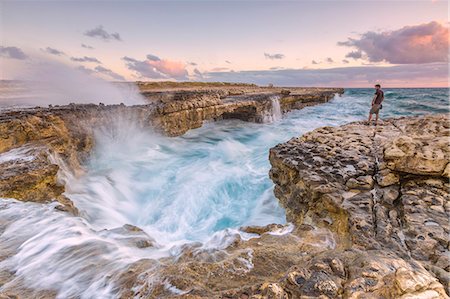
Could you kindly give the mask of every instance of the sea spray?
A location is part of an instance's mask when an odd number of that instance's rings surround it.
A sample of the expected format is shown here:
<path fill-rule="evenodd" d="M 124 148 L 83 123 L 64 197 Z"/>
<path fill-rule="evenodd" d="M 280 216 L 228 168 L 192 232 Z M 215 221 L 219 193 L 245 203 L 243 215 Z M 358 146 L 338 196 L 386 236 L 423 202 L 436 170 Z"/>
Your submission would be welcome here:
<path fill-rule="evenodd" d="M 365 119 L 373 90 L 348 90 L 345 95 L 324 104 L 292 112 L 279 121 L 269 124 L 256 124 L 232 120 L 208 124 L 181 137 L 167 138 L 144 130 L 138 125 L 128 121 L 128 116 L 112 125 L 97 128 L 96 143 L 91 159 L 85 166 L 87 171 L 84 177 L 65 176 L 69 187 L 67 194 L 82 212 L 81 218 L 55 210 L 55 204 L 26 203 L 8 199 L 0 199 L 0 255 L 6 258 L 0 264 L 0 273 L 14 273 L 10 281 L 0 287 L 0 292 L 30 288 L 55 290 L 59 298 L 116 298 L 118 276 L 137 260 L 148 259 L 148 270 L 152 279 L 158 280 L 159 267 L 151 260 L 163 256 L 178 256 L 186 245 L 212 250 L 223 247 L 239 233 L 244 240 L 256 236 L 240 232 L 239 227 L 247 225 L 262 225 L 272 223 L 285 223 L 284 214 L 273 194 L 273 185 L 268 177 L 270 167 L 267 155 L 272 146 L 322 126 L 334 126 Z M 389 117 L 428 113 L 448 113 L 448 90 L 422 90 L 406 89 L 396 91 L 403 98 L 386 98 L 385 117 Z M 130 236 L 119 232 L 124 223 L 134 224 L 143 229 L 155 243 L 154 247 L 138 248 L 124 241 Z M 8 152 L 1 160 L 27 159 L 27 152 Z M 332 240 L 325 238 L 313 245 L 324 248 L 334 246 Z M 240 267 L 247 271 L 251 266 L 251 254 L 241 261 L 249 267 Z M 293 228 L 289 225 L 271 234 L 285 234 Z M 133 290 L 139 290 L 140 285 L 133 285 Z M 169 281 L 166 288 L 172 289 Z M 425 92 L 431 96 L 421 96 Z"/>
<path fill-rule="evenodd" d="M 266 111 L 263 117 L 263 122 L 265 123 L 269 123 L 281 120 L 282 116 L 282 113 L 280 103 L 280 97 L 278 96 L 271 96 L 270 99 L 271 103 L 271 107 L 270 110 Z"/>
<path fill-rule="evenodd" d="M 164 246 L 170 247 L 194 241 L 207 242 L 214 234 L 230 227 L 236 227 L 253 223 L 262 225 L 283 221 L 283 212 L 274 201 L 270 182 L 260 182 L 267 174 L 268 168 L 251 163 L 252 159 L 260 157 L 243 143 L 232 138 L 222 138 L 229 133 L 217 131 L 215 137 L 189 133 L 184 137 L 170 138 L 143 130 L 132 122 L 118 122 L 107 127 L 101 127 L 96 130 L 96 147 L 87 166 L 88 172 L 86 176 L 67 182 L 67 196 L 71 198 L 83 216 L 97 229 L 112 228 L 126 224 L 132 224 L 140 227 Z M 232 241 L 236 232 L 230 232 L 230 238 L 225 234 L 221 239 L 231 241 L 213 242 L 219 247 Z"/>
<path fill-rule="evenodd" d="M 113 291 L 115 283 L 130 264 L 143 258 L 161 258 L 164 253 L 151 247 L 141 249 L 126 242 L 130 235 L 118 233 L 114 231 L 95 230 L 82 218 L 55 210 L 55 204 L 41 204 L 20 202 L 12 199 L 0 199 L 0 232 L 0 253 L 2 257 L 12 256 L 0 262 L 0 272 L 7 271 L 14 271 L 15 275 L 10 281 L 0 287 L 0 293 L 9 289 L 13 290 L 19 285 L 25 284 L 29 289 L 44 290 L 53 290 L 57 292 L 57 298 L 113 298 Z"/>
<path fill-rule="evenodd" d="M 0 105 L 4 107 L 31 106 L 46 106 L 50 104 L 54 104 L 62 105 L 72 103 L 94 103 L 115 104 L 124 103 L 125 105 L 142 104 L 146 102 L 144 98 L 139 92 L 138 87 L 133 83 L 112 83 L 97 77 L 82 68 L 73 67 L 61 62 L 37 55 L 31 57 L 29 62 L 21 70 L 15 81 L 2 83 L 0 98 Z"/>

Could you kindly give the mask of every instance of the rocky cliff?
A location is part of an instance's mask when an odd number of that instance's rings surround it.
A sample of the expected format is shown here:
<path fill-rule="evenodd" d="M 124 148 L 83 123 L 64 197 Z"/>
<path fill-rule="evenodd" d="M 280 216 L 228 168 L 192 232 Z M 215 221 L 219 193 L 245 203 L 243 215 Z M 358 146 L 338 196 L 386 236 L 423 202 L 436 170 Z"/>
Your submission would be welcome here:
<path fill-rule="evenodd" d="M 446 115 L 386 120 L 376 127 L 359 122 L 339 127 L 321 128 L 277 146 L 270 150 L 271 171 L 270 175 L 276 185 L 275 194 L 285 208 L 292 226 L 272 225 L 265 227 L 247 227 L 242 230 L 260 237 L 247 240 L 238 238 L 224 250 L 207 250 L 198 245 L 187 245 L 177 260 L 163 260 L 158 268 L 158 277 L 149 270 L 155 264 L 150 261 L 140 261 L 131 266 L 125 274 L 118 278 L 122 298 L 280 298 L 449 298 L 449 220 L 450 206 L 448 173 L 450 126 Z"/>
<path fill-rule="evenodd" d="M 390 298 L 448 298 L 450 262 L 449 255 L 449 144 L 450 126 L 446 115 L 385 120 L 378 127 L 355 123 L 339 127 L 321 128 L 277 146 L 270 151 L 271 170 L 270 175 L 276 185 L 275 194 L 285 208 L 288 219 L 293 225 L 275 225 L 241 228 L 244 233 L 223 249 L 209 249 L 195 243 L 185 245 L 177 256 L 158 260 L 141 259 L 109 278 L 119 298 Z M 220 88 L 163 91 L 152 86 L 147 90 L 151 103 L 139 106 L 74 105 L 4 112 L 0 116 L 0 196 L 28 201 L 47 202 L 56 198 L 61 204 L 60 209 L 76 214 L 77 210 L 63 194 L 64 182 L 57 174 L 60 167 L 68 167 L 74 171 L 83 171 L 82 165 L 94 145 L 94 128 L 122 121 L 149 128 L 153 125 L 166 134 L 177 135 L 201 125 L 203 121 L 236 118 L 248 121 L 262 121 L 264 114 L 272 108 L 272 98 L 276 96 L 283 112 L 327 101 L 339 89 L 259 89 L 253 86 L 234 86 L 226 91 Z M 156 246 L 143 231 L 136 227 L 124 226 L 123 233 L 137 238 L 136 248 Z M 0 296 L 29 298 L 38 294 L 33 290 L 13 285 Z M 0 285 L 12 279 L 12 273 L 0 273 Z M 42 290 L 39 298 L 55 298 L 55 292 Z M 74 255 L 88 249 L 74 248 Z"/>
<path fill-rule="evenodd" d="M 450 126 L 446 115 L 385 120 L 377 127 L 358 122 L 339 127 L 321 128 L 277 146 L 270 150 L 271 176 L 276 185 L 275 194 L 286 210 L 288 219 L 295 227 L 276 226 L 242 228 L 246 232 L 258 234 L 259 238 L 246 241 L 238 239 L 222 252 L 212 252 L 188 246 L 176 263 L 167 262 L 160 270 L 162 280 L 153 281 L 153 285 L 144 284 L 138 293 L 123 291 L 123 297 L 244 298 L 435 298 L 449 298 L 449 215 L 450 211 L 449 182 L 449 151 Z M 139 261 L 121 280 L 122 286 L 136 287 L 136 277 L 150 275 L 141 273 L 150 266 Z"/>
<path fill-rule="evenodd" d="M 182 135 L 189 130 L 202 126 L 203 121 L 233 118 L 254 122 L 263 122 L 264 116 L 271 113 L 274 97 L 277 99 L 283 112 L 308 106 L 326 102 L 336 94 L 343 93 L 343 89 L 309 88 L 267 88 L 244 84 L 194 84 L 169 86 L 165 83 L 140 83 L 139 88 L 149 103 L 144 105 L 129 106 L 121 105 L 86 105 L 72 104 L 65 106 L 50 106 L 46 108 L 38 107 L 29 109 L 0 111 L 0 153 L 4 158 L 0 160 L 0 196 L 14 198 L 27 201 L 46 202 L 55 199 L 62 204 L 61 209 L 77 212 L 70 201 L 62 195 L 64 191 L 64 181 L 56 176 L 60 167 L 68 167 L 76 176 L 84 171 L 82 166 L 94 145 L 94 131 L 99 128 L 113 130 L 116 126 L 132 124 L 144 129 L 154 130 L 170 136 Z"/>
<path fill-rule="evenodd" d="M 315 258 L 320 264 L 301 265 L 293 284 L 286 280 L 278 281 L 280 294 L 343 296 L 353 298 L 438 298 L 448 298 L 443 289 L 449 290 L 449 222 L 450 208 L 449 185 L 450 126 L 446 115 L 386 120 L 379 126 L 369 126 L 363 123 L 354 123 L 340 127 L 324 127 L 275 147 L 270 151 L 271 177 L 276 184 L 275 193 L 287 211 L 288 219 L 297 225 L 308 224 L 327 229 L 335 233 L 337 240 L 336 249 Z M 328 288 L 324 290 L 317 288 L 312 292 L 304 286 L 323 284 L 322 278 L 327 282 Z M 336 261 L 342 271 L 335 271 Z M 295 287 L 294 294 L 289 287 Z"/>

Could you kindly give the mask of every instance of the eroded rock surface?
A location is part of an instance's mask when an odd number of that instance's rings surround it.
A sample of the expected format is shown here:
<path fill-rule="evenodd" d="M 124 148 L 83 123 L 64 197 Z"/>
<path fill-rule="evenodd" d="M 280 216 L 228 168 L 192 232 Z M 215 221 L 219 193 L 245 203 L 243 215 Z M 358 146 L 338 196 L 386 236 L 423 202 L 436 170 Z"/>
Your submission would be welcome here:
<path fill-rule="evenodd" d="M 223 84 L 216 84 L 196 86 L 179 84 L 169 88 L 165 85 L 152 84 L 148 85 L 142 83 L 139 87 L 148 100 L 149 104 L 136 106 L 92 104 L 82 105 L 72 104 L 64 106 L 51 106 L 47 108 L 38 107 L 29 109 L 2 111 L 0 115 L 0 196 L 14 198 L 25 201 L 48 202 L 56 199 L 62 204 L 61 209 L 76 213 L 76 209 L 68 199 L 63 196 L 65 179 L 57 176 L 58 170 L 62 167 L 67 167 L 75 176 L 83 173 L 83 165 L 94 145 L 95 140 L 94 135 L 96 130 L 103 129 L 112 132 L 121 126 L 132 124 L 139 128 L 158 131 L 170 136 L 181 135 L 191 129 L 200 127 L 205 120 L 218 120 L 226 118 L 233 118 L 255 122 L 262 122 L 265 114 L 271 113 L 273 96 L 278 98 L 282 111 L 287 111 L 326 102 L 337 93 L 343 93 L 343 89 L 297 88 L 286 89 L 290 93 L 281 93 L 282 88 L 266 88 L 253 85 Z M 15 151 L 24 152 L 29 151 L 25 160 L 13 160 Z"/>
<path fill-rule="evenodd" d="M 265 227 L 245 227 L 246 238 L 238 238 L 222 249 L 209 249 L 201 244 L 187 244 L 176 257 L 139 260 L 108 278 L 118 298 L 444 298 L 448 298 L 449 274 L 449 172 L 449 125 L 446 115 L 385 120 L 377 127 L 356 123 L 334 128 L 330 127 L 321 128 L 277 146 L 270 151 L 271 177 L 276 184 L 275 193 L 287 211 L 287 217 L 295 226 L 270 225 Z M 269 90 L 262 93 L 252 86 L 234 87 L 225 92 L 221 88 L 167 93 L 152 88 L 146 92 L 160 93 L 151 104 L 131 107 L 117 106 L 76 105 L 3 113 L 0 118 L 0 168 L 0 195 L 27 201 L 47 202 L 56 199 L 62 204 L 61 209 L 76 214 L 76 210 L 68 199 L 63 197 L 64 183 L 57 175 L 59 167 L 68 167 L 75 171 L 82 171 L 82 164 L 94 145 L 93 131 L 96 127 L 116 123 L 119 116 L 125 122 L 133 120 L 140 126 L 159 125 L 168 135 L 176 135 L 199 125 L 206 119 L 237 118 L 256 122 L 271 105 L 271 96 L 278 93 L 281 109 L 287 111 L 328 100 L 337 90 L 302 93 L 298 90 Z M 150 250 L 160 245 L 139 228 L 126 225 L 106 232 L 119 236 L 122 242 L 139 250 Z M 0 298 L 53 298 L 58 295 L 53 290 L 33 290 L 16 281 L 0 293 Z M 81 247 L 70 253 L 76 255 L 96 254 L 96 249 Z M 14 272 L 1 272 L 0 284 L 14 280 Z"/>
<path fill-rule="evenodd" d="M 441 146 L 450 137 L 445 115 L 384 121 L 379 127 L 370 127 L 359 122 L 336 128 L 321 128 L 272 149 L 270 155 L 272 165 L 271 176 L 276 184 L 275 192 L 287 211 L 288 219 L 296 225 L 292 228 L 276 225 L 242 228 L 244 232 L 261 235 L 246 241 L 238 238 L 224 250 L 209 250 L 195 244 L 187 245 L 176 260 L 162 259 L 156 271 L 151 261 L 138 261 L 118 280 L 122 298 L 364 298 L 448 298 L 448 189 L 448 180 L 445 176 L 445 167 L 432 161 L 424 161 L 435 165 L 433 169 L 444 169 L 438 174 L 423 174 L 423 166 L 417 165 L 421 172 L 412 169 L 411 173 L 397 170 L 396 160 L 385 154 L 403 135 L 423 141 L 439 140 L 435 143 L 428 142 L 429 147 L 416 147 L 416 155 L 425 156 L 421 151 L 433 151 L 437 157 L 448 157 L 448 148 Z"/>
<path fill-rule="evenodd" d="M 337 250 L 328 253 L 328 260 L 338 256 L 348 271 L 353 267 L 356 274 L 348 276 L 340 289 L 339 281 L 333 280 L 342 294 L 357 298 L 358 293 L 385 298 L 446 298 L 445 290 L 449 289 L 449 217 L 450 213 L 449 182 L 446 170 L 448 166 L 450 150 L 449 146 L 450 126 L 446 115 L 385 120 L 380 126 L 368 126 L 363 123 L 354 123 L 340 127 L 324 127 L 274 147 L 269 154 L 272 165 L 271 177 L 276 184 L 275 193 L 287 211 L 288 219 L 296 224 L 307 223 L 330 229 L 338 234 Z M 364 268 L 365 263 L 374 263 L 376 269 L 374 276 L 364 274 L 355 262 L 361 259 L 365 260 L 359 267 Z M 330 290 L 316 293 L 334 297 Z M 351 263 L 346 259 L 349 255 L 353 256 Z M 367 277 L 374 280 L 369 283 Z"/>

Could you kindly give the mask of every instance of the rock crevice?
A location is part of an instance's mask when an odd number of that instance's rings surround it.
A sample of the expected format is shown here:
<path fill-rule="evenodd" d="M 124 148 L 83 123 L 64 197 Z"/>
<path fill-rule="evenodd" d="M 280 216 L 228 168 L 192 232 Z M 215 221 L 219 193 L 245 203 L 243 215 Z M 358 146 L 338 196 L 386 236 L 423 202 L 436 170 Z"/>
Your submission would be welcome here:
<path fill-rule="evenodd" d="M 308 219 L 315 225 L 335 231 L 343 245 L 336 247 L 351 250 L 375 251 L 384 258 L 388 256 L 396 262 L 410 265 L 410 270 L 394 266 L 393 276 L 409 277 L 408 281 L 398 282 L 396 296 L 431 295 L 429 287 L 438 285 L 430 282 L 435 275 L 448 293 L 449 259 L 449 229 L 450 203 L 448 175 L 445 170 L 449 159 L 450 126 L 446 115 L 385 120 L 380 126 L 368 126 L 362 123 L 354 123 L 336 128 L 324 127 L 271 149 L 270 160 L 272 164 L 271 177 L 276 184 L 275 193 L 285 208 L 290 221 L 301 224 Z M 414 286 L 418 281 L 413 276 L 419 274 L 431 278 L 428 286 Z M 376 294 L 384 287 L 378 282 L 365 289 L 366 293 Z M 448 297 L 441 289 L 433 298 Z M 336 222 L 346 223 L 347 231 L 336 226 Z M 379 268 L 385 262 L 375 258 L 374 262 Z M 402 286 L 407 282 L 412 286 Z M 331 254 L 340 254 L 336 251 Z"/>
<path fill-rule="evenodd" d="M 202 125 L 204 121 L 226 119 L 231 118 L 254 122 L 262 122 L 264 114 L 272 108 L 271 97 L 278 96 L 281 109 L 284 112 L 326 102 L 337 94 L 344 93 L 342 88 L 267 88 L 250 85 L 224 84 L 213 84 L 207 88 L 202 87 L 178 88 L 163 88 L 156 85 L 147 85 L 142 83 L 140 87 L 143 95 L 147 97 L 149 104 L 132 106 L 118 105 L 73 104 L 62 106 L 50 106 L 46 108 L 39 107 L 19 110 L 8 110 L 0 112 L 0 196 L 14 198 L 25 201 L 46 202 L 56 199 L 64 206 L 60 208 L 70 211 L 77 212 L 70 201 L 63 195 L 64 183 L 59 181 L 57 175 L 59 169 L 64 165 L 75 175 L 82 175 L 83 167 L 95 143 L 94 132 L 99 129 L 114 130 L 122 126 L 134 126 L 143 130 L 153 130 L 169 136 L 177 136 Z M 14 152 L 33 148 L 28 153 L 26 159 L 2 161 L 2 156 L 14 158 Z"/>

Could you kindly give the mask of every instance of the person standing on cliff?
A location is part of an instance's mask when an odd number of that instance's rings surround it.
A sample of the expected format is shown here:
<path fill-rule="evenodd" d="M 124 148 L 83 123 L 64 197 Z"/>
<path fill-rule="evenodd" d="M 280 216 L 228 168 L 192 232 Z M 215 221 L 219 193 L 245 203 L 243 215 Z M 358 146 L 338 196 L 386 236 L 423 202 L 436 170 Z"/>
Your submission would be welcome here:
<path fill-rule="evenodd" d="M 372 100 L 370 112 L 369 113 L 368 122 L 369 126 L 371 121 L 373 113 L 374 114 L 376 114 L 375 124 L 376 126 L 378 121 L 379 115 L 379 111 L 382 107 L 382 103 L 384 99 L 384 93 L 382 89 L 381 91 L 381 85 L 376 83 L 375 88 L 375 92 L 374 96 Z"/>

